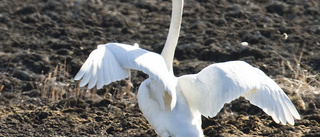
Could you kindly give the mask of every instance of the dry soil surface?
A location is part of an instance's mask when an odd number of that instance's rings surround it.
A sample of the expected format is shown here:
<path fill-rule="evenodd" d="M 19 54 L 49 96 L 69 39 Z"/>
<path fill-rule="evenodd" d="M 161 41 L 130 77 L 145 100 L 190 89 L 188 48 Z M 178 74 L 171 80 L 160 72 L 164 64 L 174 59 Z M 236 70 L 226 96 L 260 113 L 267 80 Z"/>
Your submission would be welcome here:
<path fill-rule="evenodd" d="M 84 88 L 79 88 L 76 81 L 72 79 L 90 53 L 97 45 L 112 42 L 118 42 L 130 44 L 139 43 L 141 47 L 158 53 L 162 50 L 167 34 L 170 21 L 171 9 L 171 0 L 0 0 L 0 136 L 144 136 L 157 136 L 140 111 L 137 103 L 136 96 L 139 85 L 148 76 L 138 71 L 132 71 L 134 89 L 125 94 L 126 86 L 126 81 L 116 82 L 104 87 L 104 89 L 88 91 Z M 261 136 L 320 136 L 320 111 L 319 84 L 320 62 L 320 1 L 314 0 L 185 0 L 185 6 L 181 34 L 176 52 L 174 64 L 174 71 L 176 76 L 195 73 L 212 63 L 234 60 L 243 60 L 262 70 L 276 81 L 284 90 L 293 102 L 302 116 L 302 120 L 296 120 L 294 126 L 277 124 L 260 109 L 252 105 L 242 97 L 226 105 L 216 117 L 210 118 L 203 118 L 203 128 L 206 136 L 256 135 Z M 239 44 L 247 41 L 247 46 Z"/>

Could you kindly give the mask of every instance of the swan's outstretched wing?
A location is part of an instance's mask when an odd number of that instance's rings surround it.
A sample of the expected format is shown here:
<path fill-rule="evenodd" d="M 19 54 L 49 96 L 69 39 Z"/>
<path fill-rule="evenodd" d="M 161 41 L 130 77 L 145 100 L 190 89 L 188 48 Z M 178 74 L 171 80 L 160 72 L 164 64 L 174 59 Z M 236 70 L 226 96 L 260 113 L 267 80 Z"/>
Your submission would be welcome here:
<path fill-rule="evenodd" d="M 231 61 L 229 62 L 213 64 L 205 68 L 197 74 L 191 75 L 187 75 L 179 77 L 179 85 L 185 96 L 190 106 L 195 109 L 205 116 L 213 117 L 220 111 L 224 104 L 242 96 L 249 100 L 253 104 L 261 108 L 265 112 L 273 118 L 275 122 L 286 124 L 287 122 L 292 125 L 295 123 L 293 117 L 300 119 L 300 116 L 296 109 L 285 93 L 283 91 L 272 79 L 267 76 L 260 70 L 242 61 Z"/>
<path fill-rule="evenodd" d="M 164 60 L 161 55 L 142 49 L 136 44 L 134 46 L 118 43 L 110 43 L 102 45 L 98 45 L 98 48 L 91 52 L 88 58 L 83 65 L 80 70 L 77 74 L 74 79 L 77 80 L 83 79 L 80 83 L 81 88 L 87 84 L 89 89 L 93 88 L 96 84 L 98 89 L 102 88 L 103 86 L 115 81 L 127 78 L 129 74 L 129 69 L 134 69 L 142 71 L 147 74 L 152 78 L 161 82 L 166 90 L 172 98 L 173 106 L 175 105 L 176 95 L 175 91 L 176 83 L 174 80 L 176 80 L 172 74 L 168 72 Z"/>

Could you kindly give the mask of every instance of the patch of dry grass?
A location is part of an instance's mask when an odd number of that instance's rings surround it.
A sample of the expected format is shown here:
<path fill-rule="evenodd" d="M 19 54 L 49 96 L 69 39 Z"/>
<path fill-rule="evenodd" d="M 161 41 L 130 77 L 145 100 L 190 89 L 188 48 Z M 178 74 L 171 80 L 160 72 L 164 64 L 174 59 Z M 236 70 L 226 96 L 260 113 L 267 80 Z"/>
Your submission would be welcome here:
<path fill-rule="evenodd" d="M 280 66 L 282 70 L 282 77 L 278 77 L 274 80 L 279 83 L 280 87 L 286 92 L 288 93 L 291 100 L 297 105 L 297 109 L 304 110 L 308 109 L 311 105 L 313 110 L 314 106 L 315 107 L 320 105 L 320 97 L 319 99 L 320 91 L 320 81 L 319 74 L 312 74 L 310 69 L 301 66 L 305 66 L 307 65 L 303 65 L 301 61 L 303 54 L 301 53 L 299 57 L 294 56 L 294 57 L 293 61 L 290 61 L 284 58 L 278 54 L 282 59 L 281 63 L 280 61 Z M 292 77 L 285 77 L 285 75 L 290 76 Z"/>
<path fill-rule="evenodd" d="M 5 87 L 3 83 L 4 83 L 4 80 L 6 77 L 5 73 L 6 74 L 5 72 L 8 72 L 9 65 L 7 65 L 5 69 L 4 73 L 2 73 L 0 83 L 0 94 L 4 88 Z M 11 60 L 10 58 L 9 63 L 10 65 Z"/>
<path fill-rule="evenodd" d="M 56 101 L 65 98 L 74 97 L 81 98 L 86 95 L 85 94 L 86 88 L 80 88 L 78 83 L 76 84 L 72 79 L 68 79 L 69 75 L 68 70 L 69 69 L 65 60 L 63 65 L 58 65 L 52 70 L 54 71 L 47 73 L 49 74 L 43 74 L 42 72 L 42 78 L 37 81 L 36 84 L 37 88 L 41 91 L 40 92 L 42 98 L 47 98 L 52 101 Z"/>
<path fill-rule="evenodd" d="M 106 90 L 105 94 L 101 95 L 97 95 L 97 88 L 89 89 L 85 86 L 86 87 L 79 87 L 80 80 L 76 82 L 73 79 L 73 77 L 70 77 L 68 71 L 70 70 L 65 59 L 63 65 L 56 65 L 56 66 L 52 71 L 47 74 L 42 73 L 42 77 L 40 79 L 36 80 L 36 88 L 40 90 L 41 98 L 45 98 L 52 102 L 59 101 L 62 99 L 67 98 L 75 97 L 76 98 L 88 100 L 98 101 L 102 99 L 110 98 L 110 95 L 107 89 L 103 89 Z M 120 94 L 123 92 L 121 91 L 118 93 Z"/>

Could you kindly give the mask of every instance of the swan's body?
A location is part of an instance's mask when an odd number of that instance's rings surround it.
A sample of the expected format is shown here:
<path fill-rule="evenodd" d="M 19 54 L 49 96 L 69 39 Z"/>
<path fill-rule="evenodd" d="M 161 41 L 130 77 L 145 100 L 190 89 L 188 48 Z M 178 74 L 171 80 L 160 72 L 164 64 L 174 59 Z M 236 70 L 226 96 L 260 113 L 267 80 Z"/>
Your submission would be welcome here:
<path fill-rule="evenodd" d="M 175 107 L 171 110 L 165 107 L 165 110 L 161 109 L 161 108 L 158 102 L 151 97 L 155 96 L 154 91 L 164 90 L 159 88 L 159 84 L 152 80 L 148 79 L 142 83 L 139 88 L 138 95 L 138 100 L 139 106 L 147 120 L 152 126 L 155 129 L 156 133 L 163 137 L 174 136 L 179 136 L 183 137 L 190 136 L 199 136 L 203 135 L 201 125 L 201 114 L 196 111 L 192 111 L 189 107 L 188 103 L 185 98 L 178 86 L 176 94 L 177 96 L 177 101 Z"/>
<path fill-rule="evenodd" d="M 253 104 L 261 108 L 274 119 L 275 122 L 284 124 L 288 123 L 294 125 L 294 117 L 300 120 L 300 116 L 292 103 L 277 84 L 260 70 L 242 61 L 233 61 L 213 64 L 205 68 L 197 74 L 186 75 L 179 77 L 173 76 L 172 62 L 180 31 L 181 17 L 182 19 L 183 0 L 173 0 L 173 8 L 169 34 L 164 48 L 161 55 L 142 49 L 137 46 L 133 46 L 119 43 L 110 43 L 103 45 L 99 45 L 97 49 L 92 52 L 74 79 L 77 80 L 82 79 L 79 86 L 84 86 L 88 83 L 88 88 L 93 88 L 96 84 L 98 89 L 112 82 L 126 78 L 129 74 L 129 69 L 137 69 L 151 76 L 141 84 L 138 91 L 138 100 L 139 106 L 146 118 L 158 134 L 165 137 L 170 136 L 203 136 L 201 125 L 201 115 L 213 117 L 219 112 L 225 103 L 228 103 L 241 96 L 245 97 Z"/>

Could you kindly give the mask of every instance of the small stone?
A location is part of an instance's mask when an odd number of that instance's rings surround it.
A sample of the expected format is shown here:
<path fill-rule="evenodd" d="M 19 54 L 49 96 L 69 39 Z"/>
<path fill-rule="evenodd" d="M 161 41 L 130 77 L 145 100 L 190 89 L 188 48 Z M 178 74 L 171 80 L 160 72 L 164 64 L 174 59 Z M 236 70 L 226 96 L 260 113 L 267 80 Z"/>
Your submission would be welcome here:
<path fill-rule="evenodd" d="M 248 46 L 249 45 L 248 42 L 241 42 L 241 44 L 240 42 L 241 46 Z"/>

